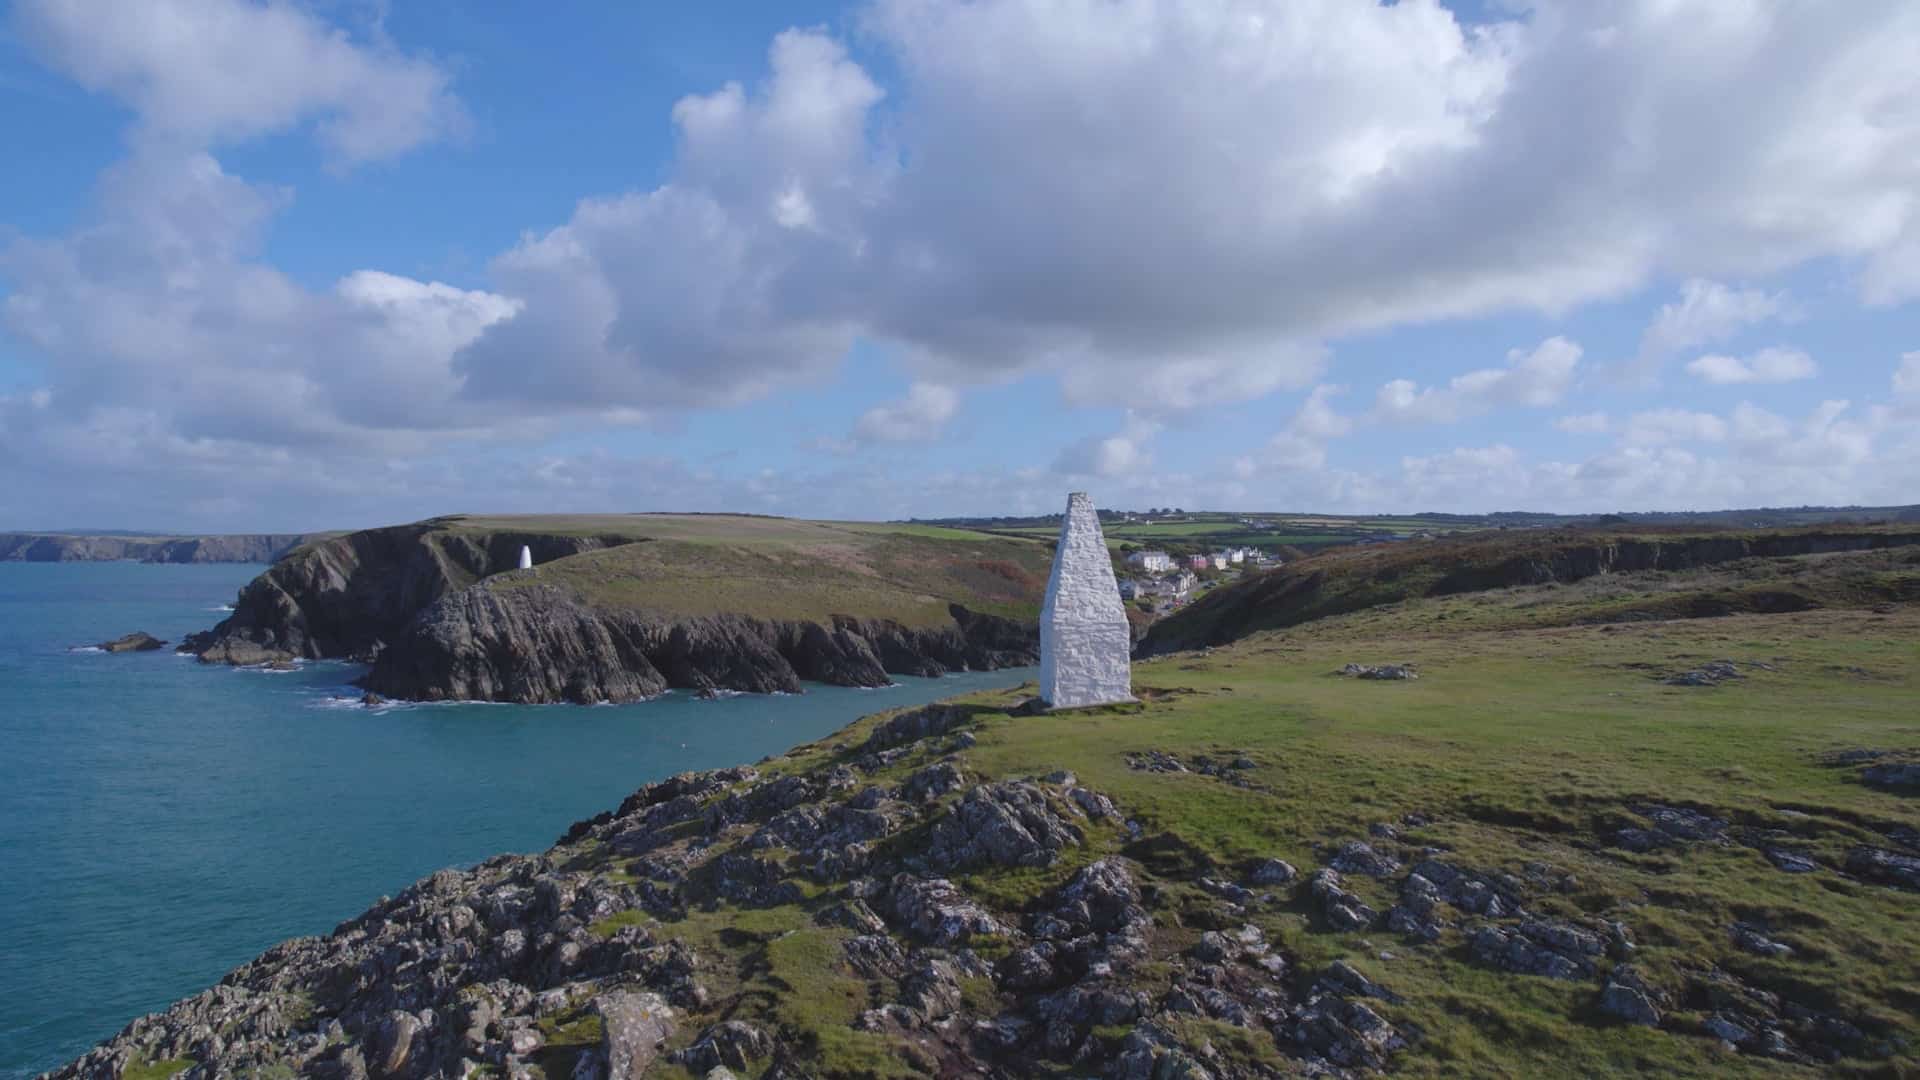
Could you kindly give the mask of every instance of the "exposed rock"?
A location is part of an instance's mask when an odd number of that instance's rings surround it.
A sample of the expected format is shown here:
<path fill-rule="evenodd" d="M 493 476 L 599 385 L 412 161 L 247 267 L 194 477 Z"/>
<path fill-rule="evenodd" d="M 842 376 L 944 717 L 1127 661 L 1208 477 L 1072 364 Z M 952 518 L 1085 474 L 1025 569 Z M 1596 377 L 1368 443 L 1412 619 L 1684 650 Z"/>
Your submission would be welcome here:
<path fill-rule="evenodd" d="M 1777 868 L 1784 872 L 1793 873 L 1805 873 L 1819 870 L 1819 864 L 1807 856 L 1784 848 L 1770 847 L 1762 849 L 1763 855 Z"/>
<path fill-rule="evenodd" d="M 975 786 L 936 823 L 929 836 L 927 858 L 930 865 L 941 870 L 953 870 L 985 864 L 1008 866 L 1047 866 L 1053 862 L 1063 848 L 1082 844 L 1083 832 L 1055 808 L 1042 788 L 1024 781 Z"/>
<path fill-rule="evenodd" d="M 153 651 L 161 648 L 167 643 L 144 632 L 134 632 L 118 638 L 100 643 L 97 647 L 107 652 L 114 653 L 136 651 Z"/>
<path fill-rule="evenodd" d="M 1005 935 L 1009 929 L 944 878 L 922 879 L 906 874 L 895 876 L 887 890 L 887 908 L 911 934 L 930 944 L 946 947 L 961 945 L 977 936 Z"/>
<path fill-rule="evenodd" d="M 702 1075 L 721 1068 L 746 1070 L 755 1062 L 773 1054 L 773 1039 L 757 1026 L 739 1020 L 727 1020 L 706 1028 L 691 1046 L 669 1055 L 669 1060 Z"/>
<path fill-rule="evenodd" d="M 1471 938 L 1472 956 L 1482 964 L 1515 973 L 1570 980 L 1591 976 L 1594 971 L 1593 959 L 1603 954 L 1606 947 L 1599 936 L 1571 925 L 1541 920 L 1529 920 L 1512 929 L 1490 926 L 1481 927 Z"/>
<path fill-rule="evenodd" d="M 1621 964 L 1614 967 L 1602 992 L 1600 1003 L 1602 1010 L 1627 1022 L 1647 1026 L 1658 1026 L 1662 1018 L 1661 1007 L 1666 1003 L 1666 996 L 1645 981 L 1631 965 Z"/>
<path fill-rule="evenodd" d="M 1343 845 L 1330 863 L 1331 867 L 1343 874 L 1358 874 L 1382 878 L 1398 870 L 1400 864 L 1390 856 L 1377 852 L 1369 845 L 1360 841 L 1349 841 Z"/>
<path fill-rule="evenodd" d="M 874 753 L 899 747 L 927 738 L 949 733 L 971 720 L 972 713 L 963 707 L 937 703 L 901 713 L 885 721 L 876 727 L 861 746 L 863 753 Z"/>
<path fill-rule="evenodd" d="M 1355 663 L 1347 663 L 1338 671 L 1341 675 L 1360 679 L 1397 681 L 1414 680 L 1419 678 L 1417 670 L 1412 664 L 1401 664 L 1369 665 Z"/>
<path fill-rule="evenodd" d="M 1920 790 L 1920 762 L 1890 762 L 1873 765 L 1861 770 L 1861 780 L 1868 785 L 1891 790 Z"/>
<path fill-rule="evenodd" d="M 671 1037 L 676 1027 L 674 1012 L 658 994 L 619 991 L 598 996 L 592 1000 L 592 1009 L 602 1020 L 604 1033 L 601 1047 L 608 1080 L 639 1080 L 659 1055 L 665 1042 Z"/>
<path fill-rule="evenodd" d="M 1849 852 L 1845 866 L 1849 872 L 1874 882 L 1920 890 L 1920 859 L 1869 846 L 1857 846 Z"/>
<path fill-rule="evenodd" d="M 1745 950 L 1759 955 L 1780 958 L 1789 956 L 1794 952 L 1791 947 L 1772 939 L 1762 927 L 1743 922 L 1736 922 L 1729 930 L 1734 942 Z"/>
<path fill-rule="evenodd" d="M 1331 869 L 1323 869 L 1315 873 L 1311 881 L 1311 890 L 1330 926 L 1339 931 L 1349 931 L 1362 929 L 1372 924 L 1379 914 L 1341 886 L 1340 873 Z"/>
<path fill-rule="evenodd" d="M 1745 678 L 1732 660 L 1715 660 L 1698 668 L 1670 675 L 1662 681 L 1668 685 L 1699 687 L 1714 687 L 1726 681 Z"/>
<path fill-rule="evenodd" d="M 1290 864 L 1277 858 L 1266 858 L 1255 864 L 1248 875 L 1248 881 L 1255 886 L 1274 886 L 1290 884 L 1298 877 L 1297 870 Z"/>
<path fill-rule="evenodd" d="M 965 775 L 956 764 L 942 761 L 932 764 L 909 775 L 902 786 L 902 797 L 912 802 L 924 802 L 931 801 L 960 788 L 966 784 Z"/>

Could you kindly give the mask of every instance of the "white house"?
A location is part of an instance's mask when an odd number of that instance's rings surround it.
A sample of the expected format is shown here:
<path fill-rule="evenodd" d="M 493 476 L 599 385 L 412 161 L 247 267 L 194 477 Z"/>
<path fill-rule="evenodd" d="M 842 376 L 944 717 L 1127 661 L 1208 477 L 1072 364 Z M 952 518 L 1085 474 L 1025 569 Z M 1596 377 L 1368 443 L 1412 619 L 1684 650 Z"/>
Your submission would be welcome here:
<path fill-rule="evenodd" d="M 1161 573 L 1172 569 L 1174 564 L 1171 556 L 1163 551 L 1137 551 L 1128 555 L 1126 561 L 1128 565 L 1151 573 Z"/>

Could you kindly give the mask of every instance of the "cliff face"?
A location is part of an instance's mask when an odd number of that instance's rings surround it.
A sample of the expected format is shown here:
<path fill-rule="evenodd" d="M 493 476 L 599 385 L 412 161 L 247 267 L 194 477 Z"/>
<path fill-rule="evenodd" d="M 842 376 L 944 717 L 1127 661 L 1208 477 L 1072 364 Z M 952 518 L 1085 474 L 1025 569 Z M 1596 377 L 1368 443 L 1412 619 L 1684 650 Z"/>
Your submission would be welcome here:
<path fill-rule="evenodd" d="M 472 584 L 481 576 L 515 566 L 523 544 L 540 562 L 632 541 L 624 537 L 577 537 L 503 532 L 478 534 L 446 531 L 427 523 L 362 531 L 322 541 L 295 552 L 242 588 L 232 615 L 209 631 L 190 636 L 183 648 L 210 662 L 254 663 L 284 658 L 371 658 L 434 600 Z"/>
<path fill-rule="evenodd" d="M 633 701 L 674 689 L 797 692 L 803 680 L 850 686 L 884 686 L 894 674 L 933 676 L 960 669 L 987 670 L 1037 661 L 1037 631 L 1031 626 L 953 606 L 949 627 L 909 627 L 890 620 L 837 616 L 828 624 L 724 614 L 667 619 L 641 611 L 599 609 L 562 587 L 529 585 L 504 590 L 482 586 L 447 594 L 431 604 L 382 650 L 362 686 L 387 696 L 415 700 L 481 700 L 527 703 Z"/>
<path fill-rule="evenodd" d="M 1568 584 L 1607 573 L 1690 571 L 1746 559 L 1784 558 L 1886 549 L 1920 544 L 1920 530 L 1820 529 L 1748 534 L 1677 535 L 1670 537 L 1617 537 L 1607 534 L 1531 533 L 1474 535 L 1455 539 L 1330 552 L 1267 572 L 1214 592 L 1188 608 L 1153 625 L 1135 649 L 1140 656 L 1225 644 L 1259 631 L 1277 629 L 1399 601 L 1553 583 Z"/>
<path fill-rule="evenodd" d="M 156 538 L 17 533 L 0 533 L 0 561 L 60 562 L 65 561 L 110 561 L 129 560 L 156 563 L 271 563 L 304 544 L 320 538 L 320 534 L 246 534 Z"/>

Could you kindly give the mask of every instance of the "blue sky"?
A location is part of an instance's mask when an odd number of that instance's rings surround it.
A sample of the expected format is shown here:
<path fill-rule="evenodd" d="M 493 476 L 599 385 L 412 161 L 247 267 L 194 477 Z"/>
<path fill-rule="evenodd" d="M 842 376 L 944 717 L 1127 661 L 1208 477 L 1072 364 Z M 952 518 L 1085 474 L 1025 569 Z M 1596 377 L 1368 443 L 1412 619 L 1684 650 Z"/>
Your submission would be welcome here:
<path fill-rule="evenodd" d="M 0 528 L 280 529 L 358 526 L 456 511 L 725 509 L 855 518 L 1047 511 L 1077 488 L 1107 504 L 1334 511 L 1628 510 L 1920 501 L 1920 73 L 1920 8 L 1873 0 L 1822 11 L 1762 0 L 1442 5 L 1435 3 L 874 0 L 848 4 L 610 5 L 548 14 L 513 4 L 157 0 L 111 5 L 12 0 L 0 21 L 0 136 L 15 162 L 0 179 Z"/>

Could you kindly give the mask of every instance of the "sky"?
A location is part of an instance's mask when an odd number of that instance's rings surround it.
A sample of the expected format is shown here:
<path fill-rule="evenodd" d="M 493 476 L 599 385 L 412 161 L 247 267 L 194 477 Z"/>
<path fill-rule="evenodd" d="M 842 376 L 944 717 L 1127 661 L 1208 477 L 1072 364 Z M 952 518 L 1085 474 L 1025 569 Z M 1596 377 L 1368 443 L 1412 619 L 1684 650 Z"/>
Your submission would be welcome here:
<path fill-rule="evenodd" d="M 1105 506 L 1344 512 L 1624 511 L 1920 502 L 1920 7 L 1910 0 L 1482 0 L 865 0 L 855 3 L 524 5 L 425 0 L 0 0 L 0 529 L 300 530 L 373 526 L 456 512 L 715 510 L 869 519 L 1057 512 L 1073 489 Z"/>

